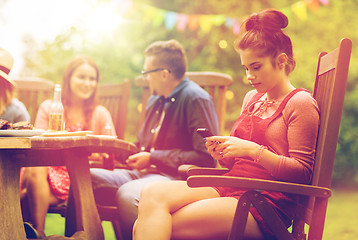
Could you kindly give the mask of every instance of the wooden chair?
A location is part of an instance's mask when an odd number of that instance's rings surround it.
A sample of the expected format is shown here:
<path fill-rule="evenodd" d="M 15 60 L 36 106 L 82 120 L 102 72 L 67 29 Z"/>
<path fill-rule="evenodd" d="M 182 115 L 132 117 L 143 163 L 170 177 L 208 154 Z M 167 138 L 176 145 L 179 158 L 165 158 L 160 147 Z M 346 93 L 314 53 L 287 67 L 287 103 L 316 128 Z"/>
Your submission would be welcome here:
<path fill-rule="evenodd" d="M 226 101 L 226 97 L 225 95 L 228 88 L 232 83 L 233 81 L 232 77 L 226 74 L 214 72 L 187 72 L 186 75 L 189 79 L 195 82 L 202 87 L 207 90 L 210 95 L 213 99 L 215 106 L 218 118 L 219 128 L 220 133 L 223 133 L 225 128 Z M 142 110 L 140 118 L 140 127 L 144 120 L 145 114 L 145 110 L 150 93 L 148 82 L 144 80 L 142 76 L 138 76 L 135 80 L 136 86 L 143 88 L 142 98 L 141 102 L 142 106 Z"/>
<path fill-rule="evenodd" d="M 130 80 L 126 79 L 123 84 L 112 84 L 100 85 L 98 91 L 100 104 L 104 105 L 111 113 L 113 122 L 114 123 L 118 138 L 124 139 L 127 121 L 128 105 L 130 96 L 131 84 Z M 118 211 L 117 207 L 113 206 L 106 206 L 97 204 L 97 208 L 100 217 L 102 221 L 108 221 L 112 223 L 113 229 L 117 239 L 120 240 L 122 239 L 119 222 L 118 215 Z M 115 158 L 107 159 L 108 164 L 102 165 L 95 164 L 94 162 L 91 163 L 91 167 L 100 167 L 110 169 L 116 168 Z"/>
<path fill-rule="evenodd" d="M 308 239 L 322 239 L 323 232 L 328 199 L 331 195 L 331 180 L 334 163 L 337 142 L 346 86 L 352 43 L 350 39 L 342 39 L 338 48 L 329 53 L 324 52 L 319 55 L 316 77 L 313 96 L 317 101 L 320 111 L 320 126 L 317 143 L 313 179 L 311 185 L 298 184 L 285 182 L 233 177 L 215 176 L 210 176 L 210 169 L 208 173 L 203 169 L 189 169 L 188 185 L 192 187 L 213 186 L 227 186 L 254 189 L 249 191 L 240 198 L 238 205 L 229 239 L 244 239 L 244 231 L 249 207 L 253 206 L 258 210 L 278 239 L 292 239 L 301 240 L 306 239 L 305 226 L 308 230 Z M 293 222 L 292 233 L 287 230 L 271 207 L 258 191 L 253 190 L 260 190 L 277 191 L 301 195 L 302 199 Z M 222 169 L 214 169 L 214 174 L 220 173 Z"/>
<path fill-rule="evenodd" d="M 14 80 L 16 84 L 17 94 L 18 99 L 23 102 L 27 109 L 30 115 L 31 123 L 34 124 L 34 123 L 39 106 L 43 101 L 51 97 L 53 93 L 54 89 L 54 83 L 48 80 L 36 77 L 26 77 L 22 78 L 18 78 Z"/>
<path fill-rule="evenodd" d="M 127 120 L 128 106 L 131 88 L 131 81 L 127 79 L 123 83 L 109 84 L 100 84 L 98 87 L 98 91 L 99 103 L 107 108 L 111 114 L 114 125 L 117 133 L 117 138 L 124 139 Z M 69 202 L 55 206 L 51 206 L 47 212 L 50 213 L 61 214 L 62 217 L 66 217 L 66 236 L 70 236 L 75 232 L 73 227 L 75 224 L 71 221 L 75 218 L 73 215 L 73 201 L 71 192 L 70 190 L 69 198 Z M 117 213 L 118 209 L 114 206 L 105 206 L 97 204 L 97 208 L 101 221 L 111 221 L 117 239 L 121 239 L 120 227 Z M 115 158 L 127 159 L 127 156 L 117 156 L 115 157 L 112 156 L 105 162 L 90 161 L 90 167 L 113 169 L 115 166 Z"/>
<path fill-rule="evenodd" d="M 131 85 L 131 81 L 127 79 L 123 83 L 117 84 L 100 84 L 98 88 L 99 103 L 107 108 L 111 114 L 118 138 L 124 139 L 127 122 L 128 109 L 128 105 L 130 97 Z"/>

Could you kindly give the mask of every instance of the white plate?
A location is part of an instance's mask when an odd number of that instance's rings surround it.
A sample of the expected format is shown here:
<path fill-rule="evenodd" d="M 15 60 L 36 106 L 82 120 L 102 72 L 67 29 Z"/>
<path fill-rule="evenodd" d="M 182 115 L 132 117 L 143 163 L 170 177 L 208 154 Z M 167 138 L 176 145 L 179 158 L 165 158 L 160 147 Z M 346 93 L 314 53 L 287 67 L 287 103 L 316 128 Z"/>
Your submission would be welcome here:
<path fill-rule="evenodd" d="M 59 137 L 64 136 L 62 137 L 69 136 L 85 136 L 92 133 L 92 131 L 82 131 L 68 132 L 64 131 L 62 132 L 46 132 L 41 136 L 48 137 Z"/>
<path fill-rule="evenodd" d="M 28 137 L 41 135 L 46 132 L 44 131 L 46 130 L 38 129 L 34 129 L 32 130 L 28 129 L 25 129 L 21 130 L 0 130 L 0 137 Z"/>

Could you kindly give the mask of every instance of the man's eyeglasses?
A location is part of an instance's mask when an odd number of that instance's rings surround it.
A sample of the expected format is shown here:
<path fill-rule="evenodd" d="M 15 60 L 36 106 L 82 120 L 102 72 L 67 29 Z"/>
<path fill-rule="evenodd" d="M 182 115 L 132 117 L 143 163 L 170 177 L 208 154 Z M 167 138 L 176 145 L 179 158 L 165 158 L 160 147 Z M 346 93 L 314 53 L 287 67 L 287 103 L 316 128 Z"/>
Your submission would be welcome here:
<path fill-rule="evenodd" d="M 166 70 L 169 72 L 171 71 L 165 68 L 158 68 L 156 69 L 145 71 L 141 71 L 141 73 L 143 76 L 150 73 L 159 71 Z"/>

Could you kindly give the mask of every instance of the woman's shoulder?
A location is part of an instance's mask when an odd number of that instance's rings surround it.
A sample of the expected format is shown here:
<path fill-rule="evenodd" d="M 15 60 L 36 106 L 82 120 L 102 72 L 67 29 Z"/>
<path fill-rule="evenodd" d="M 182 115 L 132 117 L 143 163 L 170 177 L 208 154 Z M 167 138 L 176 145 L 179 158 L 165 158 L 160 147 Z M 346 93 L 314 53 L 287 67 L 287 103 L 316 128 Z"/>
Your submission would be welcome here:
<path fill-rule="evenodd" d="M 297 93 L 293 95 L 290 101 L 292 103 L 298 104 L 301 103 L 301 104 L 308 103 L 315 103 L 316 101 L 313 97 L 311 93 L 310 92 L 306 90 L 301 90 L 303 91 L 298 91 Z"/>
<path fill-rule="evenodd" d="M 254 95 L 258 93 L 256 90 L 249 90 L 251 91 L 247 92 L 244 98 L 243 102 L 243 106 L 247 106 L 245 105 L 252 99 Z"/>
<path fill-rule="evenodd" d="M 110 113 L 109 111 L 105 106 L 101 105 L 97 105 L 94 109 L 93 111 L 94 115 L 98 115 Z"/>
<path fill-rule="evenodd" d="M 318 110 L 318 106 L 316 101 L 313 97 L 311 93 L 307 91 L 300 91 L 295 94 L 292 97 L 288 102 L 287 105 L 288 108 L 291 109 L 298 111 L 309 111 L 309 109 L 313 109 L 314 111 Z"/>
<path fill-rule="evenodd" d="M 250 91 L 246 93 L 245 98 L 250 99 L 256 94 L 258 93 L 255 89 L 254 90 L 250 90 Z"/>

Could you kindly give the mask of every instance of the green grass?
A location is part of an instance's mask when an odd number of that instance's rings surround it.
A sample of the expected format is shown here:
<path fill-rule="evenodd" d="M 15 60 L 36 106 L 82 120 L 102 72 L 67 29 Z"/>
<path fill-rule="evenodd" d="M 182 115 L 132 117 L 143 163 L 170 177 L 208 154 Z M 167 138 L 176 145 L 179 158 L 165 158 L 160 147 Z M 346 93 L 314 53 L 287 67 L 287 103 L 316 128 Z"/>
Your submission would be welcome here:
<path fill-rule="evenodd" d="M 65 218 L 61 217 L 61 215 L 59 214 L 47 214 L 46 221 L 45 231 L 46 235 L 64 235 L 65 222 Z M 103 231 L 104 229 L 105 240 L 116 240 L 114 232 L 112 226 L 111 222 L 103 221 L 105 222 L 102 222 Z"/>
<path fill-rule="evenodd" d="M 327 212 L 323 237 L 324 240 L 347 240 L 358 239 L 358 218 L 357 214 L 358 210 L 358 191 L 341 191 L 337 190 L 333 192 L 332 196 L 329 200 Z M 65 221 L 60 215 L 56 214 L 47 214 L 46 225 L 45 231 L 47 235 L 51 235 L 55 234 L 64 235 L 64 231 Z M 110 222 L 103 222 L 102 224 L 106 240 L 115 240 L 115 237 L 112 226 Z"/>
<path fill-rule="evenodd" d="M 358 210 L 358 191 L 334 191 L 330 199 L 329 199 L 327 211 L 324 231 L 323 238 L 325 240 L 349 240 L 358 239 L 358 218 L 357 214 Z"/>

